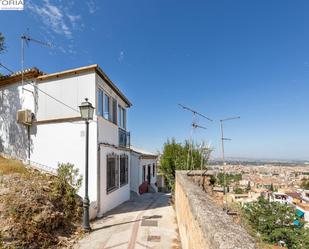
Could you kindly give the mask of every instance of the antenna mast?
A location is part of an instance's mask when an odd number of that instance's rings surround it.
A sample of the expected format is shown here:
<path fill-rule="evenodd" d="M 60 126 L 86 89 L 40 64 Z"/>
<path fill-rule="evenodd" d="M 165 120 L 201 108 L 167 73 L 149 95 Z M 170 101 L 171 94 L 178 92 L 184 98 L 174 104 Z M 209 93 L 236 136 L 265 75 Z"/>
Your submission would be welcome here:
<path fill-rule="evenodd" d="M 39 40 L 33 38 L 28 35 L 25 34 L 21 36 L 21 67 L 22 85 L 22 93 L 24 90 L 24 60 L 25 56 L 24 49 L 25 45 L 24 43 L 28 44 L 29 42 L 33 42 L 38 44 L 44 46 L 51 48 L 52 47 L 51 43 L 46 42 Z M 26 88 L 25 90 L 27 90 Z"/>
<path fill-rule="evenodd" d="M 199 116 L 210 121 L 214 121 L 213 120 L 206 116 L 188 107 L 181 104 L 177 104 L 183 109 L 192 113 L 192 119 L 191 130 L 190 134 L 189 147 L 187 159 L 187 163 L 186 167 L 188 171 L 189 169 L 189 164 L 190 158 L 191 156 L 190 169 L 191 171 L 193 168 L 193 157 L 192 153 L 193 147 L 193 143 L 192 139 L 193 133 L 197 128 L 204 129 L 208 129 L 205 127 L 201 126 L 197 124 L 195 120 L 197 115 L 198 116 Z"/>
<path fill-rule="evenodd" d="M 222 155 L 223 168 L 224 174 L 224 182 L 223 191 L 225 198 L 224 210 L 225 209 L 227 209 L 227 198 L 226 194 L 227 190 L 226 173 L 226 168 L 225 156 L 224 145 L 224 141 L 229 141 L 232 139 L 224 137 L 223 124 L 226 120 L 227 121 L 238 119 L 240 119 L 239 115 L 234 117 L 230 117 L 226 118 L 220 120 L 221 136 Z"/>

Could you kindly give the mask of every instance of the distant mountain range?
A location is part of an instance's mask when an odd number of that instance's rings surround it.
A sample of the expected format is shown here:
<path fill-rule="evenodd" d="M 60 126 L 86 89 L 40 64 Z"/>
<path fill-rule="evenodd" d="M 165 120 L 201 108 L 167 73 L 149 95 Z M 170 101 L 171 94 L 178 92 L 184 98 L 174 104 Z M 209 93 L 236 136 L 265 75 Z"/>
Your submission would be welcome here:
<path fill-rule="evenodd" d="M 309 160 L 304 160 L 298 159 L 300 160 L 294 159 L 278 159 L 272 158 L 274 159 L 266 158 L 262 158 L 256 159 L 258 158 L 240 157 L 228 157 L 224 160 L 227 162 L 232 163 L 242 162 L 243 164 L 244 162 L 248 163 L 252 163 L 257 164 L 257 163 L 262 164 L 268 164 L 272 163 L 279 164 L 277 163 L 290 164 L 308 164 L 309 166 Z M 208 161 L 211 163 L 222 163 L 222 158 L 214 157 L 216 158 L 212 158 Z"/>

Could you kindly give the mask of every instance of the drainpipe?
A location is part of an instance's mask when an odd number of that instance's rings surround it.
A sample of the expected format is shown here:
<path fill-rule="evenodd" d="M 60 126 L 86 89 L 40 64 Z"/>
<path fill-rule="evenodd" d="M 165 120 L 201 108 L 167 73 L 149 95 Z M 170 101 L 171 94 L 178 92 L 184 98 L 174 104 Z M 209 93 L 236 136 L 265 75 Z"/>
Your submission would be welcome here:
<path fill-rule="evenodd" d="M 97 151 L 97 208 L 97 213 L 100 213 L 101 205 L 101 145 L 103 145 L 103 143 L 98 142 L 97 145 L 98 146 Z"/>
<path fill-rule="evenodd" d="M 28 163 L 30 166 L 30 162 L 31 150 L 31 142 L 30 129 L 30 125 L 27 125 L 27 129 L 28 141 Z"/>
<path fill-rule="evenodd" d="M 97 157 L 97 214 L 100 213 L 101 197 L 101 168 L 100 161 L 101 163 L 100 156 L 101 148 L 99 147 L 101 147 L 99 143 L 98 142 Z"/>

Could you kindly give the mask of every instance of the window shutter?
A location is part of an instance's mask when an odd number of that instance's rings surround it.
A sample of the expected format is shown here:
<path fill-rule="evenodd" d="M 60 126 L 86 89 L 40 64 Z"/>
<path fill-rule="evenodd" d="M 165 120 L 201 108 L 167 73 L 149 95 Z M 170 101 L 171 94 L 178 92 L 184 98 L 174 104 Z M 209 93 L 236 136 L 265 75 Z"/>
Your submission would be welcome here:
<path fill-rule="evenodd" d="M 118 154 L 115 161 L 115 169 L 116 167 L 115 172 L 116 186 L 118 189 L 120 180 L 119 176 L 120 160 Z"/>
<path fill-rule="evenodd" d="M 112 167 L 113 166 L 112 163 L 112 158 L 108 155 L 107 154 L 106 161 L 106 170 L 107 174 L 106 175 L 107 179 L 106 184 L 107 182 L 107 189 L 106 187 L 107 192 L 111 190 L 113 188 L 113 184 L 112 173 L 113 172 Z"/>
<path fill-rule="evenodd" d="M 118 106 L 118 125 L 120 128 L 121 124 L 121 108 L 119 104 Z"/>
<path fill-rule="evenodd" d="M 104 93 L 104 99 L 103 103 L 104 101 L 103 108 L 103 114 L 104 118 L 109 120 L 110 118 L 111 113 L 110 112 L 110 96 L 108 96 L 108 95 Z"/>
<path fill-rule="evenodd" d="M 113 110 L 112 112 L 113 104 L 112 97 L 109 97 L 109 113 L 108 120 L 111 121 L 113 120 Z"/>
<path fill-rule="evenodd" d="M 109 163 L 108 156 L 106 156 L 106 191 L 108 192 L 110 185 L 110 176 Z"/>
<path fill-rule="evenodd" d="M 128 183 L 128 157 L 126 154 L 125 161 L 125 182 Z"/>
<path fill-rule="evenodd" d="M 103 91 L 100 89 L 98 89 L 97 94 L 97 115 L 99 116 L 103 116 Z"/>
<path fill-rule="evenodd" d="M 123 108 L 123 127 L 126 131 L 126 110 L 127 109 Z"/>
<path fill-rule="evenodd" d="M 117 103 L 116 99 L 113 98 L 113 115 L 112 113 L 113 117 L 113 123 L 117 125 Z"/>

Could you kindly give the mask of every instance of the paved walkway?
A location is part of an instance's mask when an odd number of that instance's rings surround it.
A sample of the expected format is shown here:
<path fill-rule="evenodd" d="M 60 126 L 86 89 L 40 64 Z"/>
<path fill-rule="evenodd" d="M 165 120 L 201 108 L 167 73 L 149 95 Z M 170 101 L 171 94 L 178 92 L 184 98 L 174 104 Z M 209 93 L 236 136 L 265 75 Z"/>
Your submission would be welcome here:
<path fill-rule="evenodd" d="M 177 228 L 177 223 L 173 209 L 169 202 L 170 195 L 162 193 L 146 193 L 127 202 L 119 206 L 105 215 L 104 218 L 97 220 L 91 224 L 93 231 L 79 242 L 74 248 L 78 249 L 90 248 L 93 249 L 151 249 L 149 248 L 158 249 L 175 249 L 180 248 L 179 246 Z"/>

